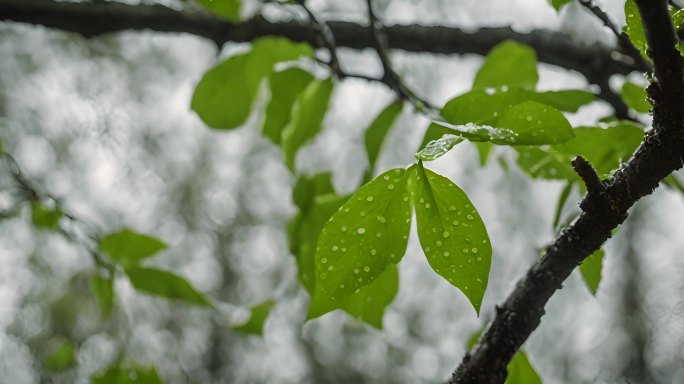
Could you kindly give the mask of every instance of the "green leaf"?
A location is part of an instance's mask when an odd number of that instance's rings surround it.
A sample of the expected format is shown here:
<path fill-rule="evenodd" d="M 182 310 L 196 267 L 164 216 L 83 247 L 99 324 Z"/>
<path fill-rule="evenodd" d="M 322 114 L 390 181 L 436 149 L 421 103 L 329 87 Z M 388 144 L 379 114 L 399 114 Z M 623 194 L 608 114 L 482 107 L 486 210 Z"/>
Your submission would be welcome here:
<path fill-rule="evenodd" d="M 595 96 L 587 92 L 576 90 L 537 92 L 515 88 L 511 89 L 476 89 L 448 101 L 441 111 L 441 115 L 451 124 L 462 125 L 469 123 L 491 125 L 499 127 L 495 122 L 515 105 L 528 101 L 533 101 L 550 106 L 562 111 L 575 112 L 582 106 L 595 100 Z"/>
<path fill-rule="evenodd" d="M 59 222 L 63 214 L 58 207 L 52 208 L 47 207 L 37 202 L 31 202 L 32 214 L 32 221 L 33 225 L 37 227 L 51 230 L 55 230 L 59 229 Z"/>
<path fill-rule="evenodd" d="M 476 142 L 474 143 L 478 152 L 481 166 L 485 166 L 486 165 L 493 146 L 490 142 Z"/>
<path fill-rule="evenodd" d="M 99 240 L 99 251 L 107 254 L 115 261 L 125 266 L 137 265 L 141 261 L 154 255 L 160 251 L 166 249 L 167 245 L 159 239 L 150 236 L 137 233 L 129 229 L 123 229 L 121 231 L 109 234 Z"/>
<path fill-rule="evenodd" d="M 468 298 L 478 313 L 487 284 L 492 253 L 492 249 L 485 226 L 480 217 L 465 193 L 448 179 L 429 170 L 424 169 L 420 162 L 410 184 L 416 212 L 418 233 L 421 246 L 431 266 L 437 273 L 462 291 Z"/>
<path fill-rule="evenodd" d="M 562 212 L 565 205 L 574 185 L 574 182 L 567 182 L 566 186 L 562 190 L 558 200 L 554 216 L 552 227 L 557 228 L 560 221 Z"/>
<path fill-rule="evenodd" d="M 508 375 L 505 384 L 542 384 L 542 382 L 536 371 L 532 366 L 523 350 L 519 350 L 515 355 L 507 367 Z"/>
<path fill-rule="evenodd" d="M 191 304 L 206 306 L 212 305 L 205 296 L 197 291 L 183 278 L 169 272 L 151 268 L 139 267 L 132 267 L 125 270 L 133 286 L 138 290 L 150 294 L 170 299 L 176 299 L 184 301 Z"/>
<path fill-rule="evenodd" d="M 505 142 L 511 145 L 530 145 L 557 144 L 565 142 L 573 138 L 574 136 L 572 128 L 562 113 L 553 107 L 532 101 L 528 101 L 519 104 L 513 107 L 495 123 L 497 127 L 508 129 L 516 135 L 511 142 Z M 492 142 L 497 143 L 493 139 Z"/>
<path fill-rule="evenodd" d="M 596 295 L 601 280 L 602 266 L 605 253 L 601 248 L 587 258 L 580 265 L 580 270 L 584 280 L 592 293 L 592 294 Z"/>
<path fill-rule="evenodd" d="M 251 314 L 249 320 L 245 323 L 239 326 L 232 328 L 241 332 L 250 334 L 261 335 L 263 334 L 263 329 L 265 321 L 268 316 L 270 312 L 271 307 L 275 304 L 270 300 L 260 304 L 256 306 L 251 309 Z"/>
<path fill-rule="evenodd" d="M 52 348 L 52 351 L 44 358 L 43 363 L 46 367 L 53 371 L 59 372 L 63 371 L 71 366 L 75 363 L 75 349 L 73 344 L 67 340 L 62 340 Z"/>
<path fill-rule="evenodd" d="M 286 164 L 291 170 L 295 171 L 295 158 L 298 150 L 319 132 L 326 113 L 333 88 L 333 82 L 331 78 L 326 80 L 315 80 L 310 83 L 300 95 L 295 102 L 293 107 L 291 120 L 283 130 L 282 139 L 282 143 Z"/>
<path fill-rule="evenodd" d="M 359 320 L 367 323 L 379 329 L 382 329 L 382 320 L 386 307 L 392 302 L 398 291 L 399 285 L 399 279 L 397 267 L 393 264 L 389 262 L 384 272 L 381 273 L 375 281 L 361 288 L 360 292 L 350 297 L 343 305 L 343 310 Z"/>
<path fill-rule="evenodd" d="M 626 104 L 631 108 L 636 111 L 642 113 L 648 113 L 652 106 L 648 100 L 647 95 L 645 89 L 633 83 L 627 82 L 623 86 L 621 90 L 621 95 Z"/>
<path fill-rule="evenodd" d="M 538 75 L 536 67 L 537 60 L 536 53 L 531 47 L 521 44 L 511 40 L 507 40 L 494 47 L 488 54 L 484 63 L 477 74 L 473 84 L 473 88 L 498 88 L 502 86 L 517 87 L 533 90 L 538 80 Z"/>
<path fill-rule="evenodd" d="M 369 173 L 371 176 L 375 168 L 375 164 L 386 137 L 391 127 L 401 111 L 403 107 L 403 103 L 400 101 L 395 101 L 387 106 L 374 120 L 366 131 L 364 141 L 369 163 Z"/>
<path fill-rule="evenodd" d="M 225 19 L 232 21 L 240 21 L 240 16 L 241 0 L 197 0 L 201 5 L 211 12 Z"/>
<path fill-rule="evenodd" d="M 113 309 L 114 303 L 114 297 L 113 280 L 109 278 L 105 278 L 96 274 L 91 280 L 91 287 L 97 298 L 101 316 L 105 318 L 109 317 Z"/>
<path fill-rule="evenodd" d="M 519 154 L 518 164 L 523 171 L 527 173 L 530 177 L 538 179 L 550 179 L 574 181 L 579 180 L 571 165 L 572 157 L 553 149 L 548 148 L 528 147 L 514 147 Z"/>
<path fill-rule="evenodd" d="M 573 1 L 571 0 L 551 0 L 551 3 L 554 8 L 558 11 L 564 6 Z"/>
<path fill-rule="evenodd" d="M 339 209 L 342 204 L 348 200 L 349 196 L 340 196 L 333 194 L 324 195 L 316 197 L 311 209 L 300 217 L 300 222 L 296 231 L 296 242 L 297 246 L 291 249 L 296 258 L 299 278 L 306 290 L 313 296 L 315 291 L 315 257 L 318 238 L 324 226 L 334 213 Z"/>
<path fill-rule="evenodd" d="M 295 43 L 283 38 L 262 38 L 253 43 L 251 51 L 231 57 L 217 65 L 206 73 L 197 86 L 193 96 L 191 107 L 209 127 L 220 129 L 229 129 L 237 127 L 243 124 L 249 115 L 260 84 L 263 78 L 271 74 L 274 65 L 279 62 L 294 60 L 301 56 L 309 56 L 313 53 L 311 47 L 305 44 Z"/>
<path fill-rule="evenodd" d="M 332 183 L 332 175 L 328 172 L 320 173 L 313 176 L 301 175 L 298 178 L 293 189 L 293 200 L 302 213 L 306 213 L 309 209 L 317 196 L 333 193 L 335 192 Z"/>
<path fill-rule="evenodd" d="M 269 78 L 269 85 L 271 92 L 270 100 L 265 111 L 265 118 L 262 127 L 262 133 L 267 137 L 275 144 L 280 144 L 283 130 L 291 118 L 291 111 L 296 99 L 310 82 L 313 80 L 313 76 L 304 70 L 295 67 L 287 69 L 283 71 L 273 73 Z"/>
<path fill-rule="evenodd" d="M 452 149 L 456 145 L 460 143 L 464 140 L 463 137 L 450 134 L 445 134 L 439 139 L 430 141 L 424 148 L 415 154 L 416 159 L 419 160 L 429 161 L 437 159 Z"/>
<path fill-rule="evenodd" d="M 398 263 L 405 253 L 411 219 L 411 207 L 406 184 L 408 172 L 403 169 L 393 169 L 382 174 L 358 190 L 331 218 L 323 229 L 317 244 L 315 259 L 315 291 L 309 313 L 309 318 L 315 318 L 335 309 L 342 307 L 347 299 L 377 279 L 387 268 L 390 263 Z"/>
<path fill-rule="evenodd" d="M 634 0 L 626 0 L 624 8 L 626 20 L 626 24 L 623 28 L 623 30 L 627 35 L 632 43 L 641 53 L 647 60 L 651 60 L 646 53 L 648 48 L 641 20 L 640 14 Z"/>
<path fill-rule="evenodd" d="M 107 369 L 106 371 L 99 374 L 92 378 L 91 383 L 94 384 L 161 384 L 161 381 L 154 367 L 149 369 L 141 368 L 124 368 L 118 365 L 116 365 Z"/>

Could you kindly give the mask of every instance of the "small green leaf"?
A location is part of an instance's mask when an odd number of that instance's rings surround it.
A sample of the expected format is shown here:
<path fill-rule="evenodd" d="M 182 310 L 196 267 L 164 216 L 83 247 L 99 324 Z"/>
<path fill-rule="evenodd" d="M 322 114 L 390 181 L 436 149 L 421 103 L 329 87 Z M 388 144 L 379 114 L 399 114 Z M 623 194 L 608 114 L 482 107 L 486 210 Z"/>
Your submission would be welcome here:
<path fill-rule="evenodd" d="M 91 381 L 92 384 L 161 384 L 161 381 L 154 367 L 147 369 L 138 367 L 136 368 L 124 368 L 118 365 L 116 365 L 109 368 L 105 371 L 93 377 Z"/>
<path fill-rule="evenodd" d="M 189 282 L 181 277 L 166 271 L 151 268 L 139 267 L 132 267 L 125 270 L 133 286 L 138 290 L 150 294 L 170 299 L 176 299 L 184 301 L 191 304 L 206 306 L 212 305 L 205 296 L 194 289 Z"/>
<path fill-rule="evenodd" d="M 403 108 L 403 103 L 400 101 L 395 101 L 387 106 L 374 120 L 366 131 L 364 142 L 369 162 L 369 174 L 372 174 L 375 168 L 375 164 L 386 137 L 391 127 Z"/>
<path fill-rule="evenodd" d="M 58 207 L 52 208 L 47 207 L 37 202 L 32 202 L 31 206 L 32 210 L 32 221 L 33 225 L 37 227 L 51 230 L 55 230 L 59 229 L 59 222 L 63 214 Z"/>
<path fill-rule="evenodd" d="M 580 270 L 585 282 L 592 293 L 592 294 L 596 295 L 601 279 L 603 260 L 605 253 L 601 248 L 584 260 L 580 266 Z"/>
<path fill-rule="evenodd" d="M 595 100 L 595 95 L 584 91 L 572 90 L 538 92 L 522 89 L 513 88 L 509 89 L 476 89 L 454 98 L 445 104 L 440 114 L 451 124 L 460 125 L 471 123 L 498 126 L 495 122 L 514 106 L 527 101 L 533 101 L 553 107 L 561 111 L 575 112 L 582 106 Z"/>
<path fill-rule="evenodd" d="M 313 296 L 315 291 L 315 258 L 317 243 L 321 231 L 326 223 L 342 204 L 348 200 L 348 196 L 340 196 L 333 194 L 326 194 L 328 195 L 317 196 L 310 210 L 300 217 L 300 222 L 296 234 L 296 242 L 297 246 L 291 249 L 296 258 L 299 278 L 306 290 Z"/>
<path fill-rule="evenodd" d="M 114 303 L 114 297 L 113 280 L 96 275 L 91 278 L 91 287 L 97 298 L 101 316 L 105 318 L 109 317 L 113 309 Z"/>
<path fill-rule="evenodd" d="M 566 180 L 574 182 L 579 180 L 571 165 L 572 157 L 564 153 L 561 153 L 552 148 L 526 147 L 514 147 L 519 154 L 518 164 L 523 171 L 533 178 L 538 179 Z"/>
<path fill-rule="evenodd" d="M 315 80 L 310 83 L 300 95 L 295 102 L 293 107 L 291 120 L 283 130 L 282 139 L 282 145 L 286 163 L 289 169 L 295 171 L 295 158 L 298 150 L 319 132 L 326 113 L 328 108 L 329 101 L 333 90 L 333 82 L 331 78 L 326 80 Z"/>
<path fill-rule="evenodd" d="M 229 129 L 237 127 L 243 124 L 249 116 L 253 102 L 256 96 L 262 79 L 272 73 L 274 64 L 280 62 L 294 60 L 302 56 L 309 56 L 313 53 L 311 47 L 305 44 L 295 43 L 283 38 L 262 38 L 253 42 L 251 51 L 231 57 L 220 63 L 206 73 L 197 86 L 193 96 L 191 107 L 209 127 L 220 129 Z"/>
<path fill-rule="evenodd" d="M 281 144 L 282 131 L 290 120 L 292 108 L 297 98 L 309 83 L 313 80 L 313 76 L 307 72 L 299 68 L 293 67 L 280 72 L 273 73 L 269 78 L 269 85 L 271 93 L 270 100 L 265 111 L 265 118 L 262 127 L 262 133 L 267 137 L 275 144 Z"/>
<path fill-rule="evenodd" d="M 241 0 L 197 0 L 201 5 L 211 12 L 225 19 L 232 21 L 240 21 L 240 16 Z"/>
<path fill-rule="evenodd" d="M 418 233 L 421 246 L 431 266 L 437 273 L 462 291 L 468 298 L 478 314 L 487 284 L 492 253 L 492 249 L 485 226 L 480 217 L 465 193 L 447 178 L 425 169 L 420 162 L 410 184 L 416 212 Z"/>
<path fill-rule="evenodd" d="M 129 229 L 123 229 L 121 231 L 109 234 L 99 240 L 99 251 L 107 254 L 115 261 L 125 266 L 137 265 L 141 261 L 154 255 L 168 247 L 165 243 L 158 239 L 150 236 L 137 233 Z"/>
<path fill-rule="evenodd" d="M 481 166 L 485 166 L 487 163 L 490 154 L 492 149 L 492 144 L 489 142 L 476 142 L 474 143 L 478 152 Z"/>
<path fill-rule="evenodd" d="M 571 0 L 551 0 L 551 3 L 554 8 L 558 11 L 564 6 L 573 1 Z"/>
<path fill-rule="evenodd" d="M 507 367 L 508 375 L 505 384 L 542 384 L 542 382 L 536 371 L 529 361 L 524 351 L 520 349 L 515 355 Z"/>
<path fill-rule="evenodd" d="M 568 141 L 574 137 L 572 128 L 562 113 L 553 107 L 532 101 L 528 101 L 519 104 L 513 107 L 495 123 L 497 127 L 508 129 L 515 134 L 515 139 L 509 144 L 514 145 L 528 145 L 559 144 Z"/>
<path fill-rule="evenodd" d="M 359 320 L 367 323 L 379 329 L 382 329 L 382 320 L 386 307 L 392 302 L 398 291 L 399 285 L 399 279 L 397 267 L 393 264 L 389 262 L 384 272 L 381 273 L 375 281 L 361 288 L 360 292 L 350 297 L 343 305 L 343 310 Z"/>
<path fill-rule="evenodd" d="M 502 86 L 517 87 L 533 90 L 538 80 L 538 75 L 536 67 L 537 61 L 536 52 L 530 47 L 511 40 L 507 40 L 494 47 L 488 54 L 484 63 L 477 74 L 473 84 L 473 88 L 498 88 Z"/>
<path fill-rule="evenodd" d="M 358 190 L 331 218 L 322 230 L 317 246 L 315 261 L 315 291 L 309 313 L 309 318 L 314 318 L 343 306 L 347 299 L 377 279 L 387 268 L 390 263 L 398 263 L 405 253 L 411 219 L 411 204 L 406 187 L 407 171 L 403 169 L 393 169 L 382 174 Z"/>
<path fill-rule="evenodd" d="M 251 309 L 251 314 L 249 320 L 245 323 L 239 326 L 234 327 L 235 330 L 245 333 L 257 335 L 262 335 L 265 321 L 268 316 L 270 312 L 271 307 L 275 304 L 270 300 L 260 304 L 256 306 Z"/>
<path fill-rule="evenodd" d="M 624 8 L 626 21 L 626 25 L 624 26 L 623 30 L 627 35 L 634 46 L 641 52 L 642 56 L 648 60 L 650 60 L 646 52 L 648 48 L 642 24 L 640 14 L 634 0 L 626 0 Z"/>
<path fill-rule="evenodd" d="M 320 173 L 313 176 L 300 175 L 297 180 L 293 189 L 293 200 L 301 212 L 306 213 L 309 209 L 317 196 L 323 195 L 335 192 L 332 183 L 332 175 L 328 172 Z"/>
<path fill-rule="evenodd" d="M 424 148 L 415 154 L 416 159 L 419 160 L 429 161 L 437 159 L 452 149 L 456 145 L 460 143 L 464 140 L 461 136 L 457 136 L 452 134 L 446 134 L 439 139 L 430 141 Z"/>
<path fill-rule="evenodd" d="M 52 351 L 44 358 L 43 363 L 46 367 L 53 371 L 59 372 L 63 371 L 71 366 L 75 363 L 75 349 L 73 344 L 67 340 L 63 340 L 53 346 Z"/>
<path fill-rule="evenodd" d="M 626 104 L 631 108 L 636 111 L 642 113 L 648 113 L 652 107 L 650 103 L 647 98 L 647 94 L 644 88 L 640 87 L 633 83 L 627 82 L 623 86 L 621 90 L 621 95 Z"/>

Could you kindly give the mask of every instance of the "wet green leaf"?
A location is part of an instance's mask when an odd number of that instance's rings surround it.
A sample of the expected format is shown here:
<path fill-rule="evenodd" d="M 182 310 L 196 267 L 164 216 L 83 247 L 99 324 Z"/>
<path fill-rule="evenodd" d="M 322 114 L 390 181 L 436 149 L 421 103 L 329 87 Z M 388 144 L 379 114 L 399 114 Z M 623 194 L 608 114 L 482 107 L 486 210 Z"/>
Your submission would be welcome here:
<path fill-rule="evenodd" d="M 241 0 L 197 0 L 201 5 L 211 12 L 225 19 L 232 21 L 240 21 Z"/>
<path fill-rule="evenodd" d="M 531 47 L 521 44 L 511 40 L 507 40 L 494 47 L 488 54 L 473 83 L 473 88 L 498 88 L 502 86 L 517 87 L 533 90 L 538 80 L 538 75 L 536 67 L 537 60 L 536 53 Z"/>
<path fill-rule="evenodd" d="M 512 145 L 530 145 L 557 144 L 565 142 L 573 138 L 574 136 L 572 128 L 561 112 L 550 106 L 532 101 L 527 101 L 514 106 L 495 123 L 496 127 L 507 129 L 514 133 L 514 138 L 507 140 L 503 140 L 500 142 Z M 499 142 L 493 140 L 491 141 L 498 144 Z"/>
<path fill-rule="evenodd" d="M 602 271 L 603 260 L 605 253 L 601 248 L 587 258 L 580 265 L 580 270 L 585 282 L 592 293 L 592 294 L 596 295 L 598 289 L 600 284 Z"/>
<path fill-rule="evenodd" d="M 375 164 L 386 137 L 394 122 L 402 110 L 403 104 L 401 101 L 395 101 L 387 106 L 375 119 L 366 131 L 364 141 L 369 163 L 369 174 L 372 174 L 375 168 Z"/>
<path fill-rule="evenodd" d="M 200 81 L 195 90 L 192 101 L 192 108 L 209 127 L 220 129 L 230 129 L 242 125 L 250 114 L 252 105 L 257 93 L 262 79 L 270 75 L 275 64 L 279 62 L 294 60 L 302 56 L 309 56 L 313 53 L 311 47 L 305 44 L 295 43 L 283 38 L 261 38 L 254 42 L 249 52 L 230 57 L 209 70 Z"/>
<path fill-rule="evenodd" d="M 63 371 L 71 366 L 75 363 L 75 347 L 69 340 L 62 340 L 55 345 L 54 345 L 51 352 L 44 358 L 43 363 L 46 367 L 54 371 L 59 372 Z"/>
<path fill-rule="evenodd" d="M 315 318 L 344 305 L 347 299 L 377 279 L 387 268 L 390 263 L 398 263 L 405 253 L 411 219 L 411 207 L 406 187 L 407 171 L 403 169 L 393 169 L 382 174 L 362 187 L 341 206 L 324 227 L 318 240 L 315 258 L 315 291 L 308 318 Z"/>
<path fill-rule="evenodd" d="M 429 161 L 437 159 L 452 149 L 456 145 L 460 143 L 464 140 L 461 136 L 457 136 L 452 134 L 445 134 L 439 139 L 430 141 L 423 149 L 416 153 L 415 157 L 419 160 Z"/>
<path fill-rule="evenodd" d="M 283 130 L 291 118 L 291 111 L 296 99 L 306 87 L 313 79 L 313 76 L 307 72 L 299 68 L 290 68 L 283 71 L 273 73 L 269 78 L 269 85 L 271 92 L 271 96 L 265 111 L 265 116 L 261 132 L 275 144 L 280 144 Z"/>
<path fill-rule="evenodd" d="M 33 225 L 37 227 L 51 230 L 55 230 L 59 229 L 59 222 L 63 215 L 61 211 L 58 207 L 50 208 L 41 204 L 37 202 L 32 202 L 31 207 L 32 211 L 32 221 Z"/>
<path fill-rule="evenodd" d="M 129 229 L 123 229 L 121 231 L 109 234 L 99 240 L 99 251 L 109 255 L 115 261 L 125 266 L 137 265 L 141 261 L 154 255 L 167 248 L 167 244 L 156 238 L 135 232 Z"/>
<path fill-rule="evenodd" d="M 360 292 L 351 296 L 343 305 L 342 309 L 359 320 L 367 323 L 379 329 L 382 329 L 382 320 L 386 307 L 392 302 L 398 291 L 399 285 L 399 279 L 397 267 L 390 262 L 384 270 L 375 281 L 361 288 Z"/>
<path fill-rule="evenodd" d="M 492 249 L 485 226 L 476 210 L 464 192 L 447 178 L 426 169 L 419 163 L 411 183 L 410 190 L 412 194 L 416 211 L 418 234 L 422 248 L 431 266 L 437 273 L 462 291 L 470 301 L 478 314 L 487 284 L 492 253 Z"/>
<path fill-rule="evenodd" d="M 293 107 L 291 119 L 287 126 L 283 129 L 282 144 L 286 164 L 290 170 L 295 170 L 295 159 L 298 150 L 319 132 L 328 108 L 329 101 L 333 90 L 333 82 L 331 78 L 326 80 L 315 80 L 310 83 L 300 95 L 295 102 Z"/>
<path fill-rule="evenodd" d="M 245 323 L 239 326 L 234 327 L 235 330 L 249 334 L 262 335 L 263 331 L 264 324 L 270 312 L 271 307 L 275 304 L 270 300 L 260 304 L 256 306 L 251 309 L 251 314 L 249 320 Z"/>
<path fill-rule="evenodd" d="M 623 86 L 621 90 L 621 95 L 626 104 L 632 109 L 638 112 L 643 113 L 648 113 L 652 107 L 650 103 L 647 98 L 647 94 L 644 88 L 640 87 L 633 83 L 627 82 Z"/>
<path fill-rule="evenodd" d="M 139 267 L 132 267 L 125 270 L 132 284 L 138 290 L 150 294 L 170 299 L 176 299 L 184 301 L 191 304 L 206 306 L 212 305 L 205 296 L 194 289 L 188 281 L 181 277 L 166 271 L 151 268 Z"/>
<path fill-rule="evenodd" d="M 91 381 L 92 384 L 161 384 L 161 381 L 154 367 L 149 369 L 141 368 L 124 368 L 118 365 L 116 365 L 109 368 L 105 371 L 93 377 Z"/>
<path fill-rule="evenodd" d="M 112 279 L 106 278 L 98 275 L 94 275 L 91 280 L 91 287 L 97 298 L 101 316 L 105 318 L 109 317 L 113 309 L 114 303 L 114 292 Z"/>

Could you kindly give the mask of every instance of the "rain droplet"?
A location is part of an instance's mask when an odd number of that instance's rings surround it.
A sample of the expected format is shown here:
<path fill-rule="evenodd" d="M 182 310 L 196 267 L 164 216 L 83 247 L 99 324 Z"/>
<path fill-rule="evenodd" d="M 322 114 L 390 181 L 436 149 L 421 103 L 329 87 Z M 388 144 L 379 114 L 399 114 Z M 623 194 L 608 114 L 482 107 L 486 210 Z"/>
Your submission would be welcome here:
<path fill-rule="evenodd" d="M 385 180 L 389 180 L 390 178 L 390 176 L 388 175 L 384 175 L 383 178 Z"/>
<path fill-rule="evenodd" d="M 526 118 L 527 121 L 530 122 L 531 122 L 533 118 L 531 118 L 533 117 L 528 115 Z"/>
<path fill-rule="evenodd" d="M 426 203 L 425 206 L 426 209 L 430 209 L 431 205 L 428 203 Z"/>
<path fill-rule="evenodd" d="M 342 252 L 346 252 L 347 250 L 347 248 L 346 247 L 342 247 L 341 250 Z"/>
<path fill-rule="evenodd" d="M 328 271 L 333 271 L 334 269 L 334 268 L 332 265 L 328 267 Z"/>
<path fill-rule="evenodd" d="M 374 249 L 373 249 L 370 251 L 371 255 L 376 255 L 377 253 L 378 252 Z"/>
<path fill-rule="evenodd" d="M 323 264 L 327 263 L 327 258 L 322 258 L 321 261 Z"/>
<path fill-rule="evenodd" d="M 462 251 L 462 253 L 467 254 L 469 253 L 469 250 L 467 248 L 463 248 Z"/>
<path fill-rule="evenodd" d="M 325 273 L 321 273 L 320 276 L 321 279 L 325 279 L 326 278 L 326 274 Z"/>
<path fill-rule="evenodd" d="M 389 184 L 387 187 L 387 189 L 391 190 L 394 189 L 394 185 L 393 184 Z"/>
<path fill-rule="evenodd" d="M 366 228 L 361 227 L 357 229 L 357 233 L 360 234 L 364 234 L 366 230 L 364 229 Z"/>
<path fill-rule="evenodd" d="M 442 246 L 443 242 L 442 244 L 442 241 L 438 241 L 440 240 L 436 241 L 436 245 L 438 246 Z"/>
<path fill-rule="evenodd" d="M 382 223 L 386 223 L 386 219 L 382 216 L 377 216 L 377 220 L 381 222 Z"/>
<path fill-rule="evenodd" d="M 476 261 L 480 262 L 478 261 L 482 261 L 482 257 L 480 257 L 478 256 L 476 260 Z"/>
<path fill-rule="evenodd" d="M 353 270 L 354 274 L 358 274 L 359 273 L 359 269 L 357 268 L 356 268 Z"/>
<path fill-rule="evenodd" d="M 373 196 L 369 196 L 365 199 L 369 202 L 371 202 L 375 199 L 374 198 Z"/>
<path fill-rule="evenodd" d="M 455 220 L 451 223 L 455 226 L 457 226 L 461 223 L 457 220 Z"/>
<path fill-rule="evenodd" d="M 370 272 L 370 268 L 369 266 L 365 266 L 364 269 L 365 272 Z"/>
<path fill-rule="evenodd" d="M 477 253 L 478 251 L 478 249 L 474 247 L 471 249 L 472 254 L 473 253 Z"/>
<path fill-rule="evenodd" d="M 443 256 L 446 257 L 447 257 L 451 254 L 447 251 L 445 251 L 444 253 L 443 251 Z"/>
<path fill-rule="evenodd" d="M 366 212 L 364 211 L 362 211 L 358 214 L 362 217 L 365 217 L 366 216 Z"/>
<path fill-rule="evenodd" d="M 467 219 L 469 220 L 473 220 L 474 219 L 472 215 L 467 215 Z"/>
<path fill-rule="evenodd" d="M 332 247 L 332 251 L 336 251 L 340 248 L 336 245 L 333 245 Z"/>
<path fill-rule="evenodd" d="M 407 202 L 409 199 L 406 195 L 403 199 L 404 202 Z"/>
<path fill-rule="evenodd" d="M 449 232 L 445 231 L 443 232 L 443 236 L 445 239 L 449 237 L 450 236 Z"/>
<path fill-rule="evenodd" d="M 344 226 L 341 227 L 341 231 L 344 232 L 348 231 L 347 230 L 347 226 L 342 225 Z"/>

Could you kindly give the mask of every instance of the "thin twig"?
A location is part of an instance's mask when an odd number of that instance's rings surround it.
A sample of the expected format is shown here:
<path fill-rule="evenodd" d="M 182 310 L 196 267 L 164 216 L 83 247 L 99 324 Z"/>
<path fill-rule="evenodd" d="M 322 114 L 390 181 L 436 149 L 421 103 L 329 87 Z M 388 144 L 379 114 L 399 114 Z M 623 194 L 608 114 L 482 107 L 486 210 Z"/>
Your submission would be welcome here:
<path fill-rule="evenodd" d="M 638 66 L 649 69 L 651 68 L 651 64 L 643 58 L 638 48 L 636 48 L 627 35 L 622 31 L 616 25 L 601 8 L 595 5 L 592 0 L 579 0 L 580 4 L 586 8 L 602 21 L 604 25 L 610 29 L 617 38 L 620 46 L 624 49 L 626 54 L 635 61 Z"/>
<path fill-rule="evenodd" d="M 383 76 L 382 80 L 392 88 L 397 94 L 401 98 L 411 103 L 417 111 L 429 116 L 439 116 L 438 109 L 428 101 L 418 96 L 407 86 L 399 75 L 394 71 L 389 54 L 389 46 L 387 37 L 382 24 L 376 16 L 372 4 L 372 0 L 367 0 L 368 14 L 376 51 L 380 59 L 383 69 Z"/>
<path fill-rule="evenodd" d="M 333 32 L 327 23 L 318 19 L 318 18 L 306 4 L 306 0 L 297 0 L 297 2 L 307 15 L 312 26 L 318 31 L 322 41 L 329 52 L 330 57 L 330 61 L 328 64 L 335 74 L 339 74 L 341 70 L 337 54 L 337 47 Z"/>

